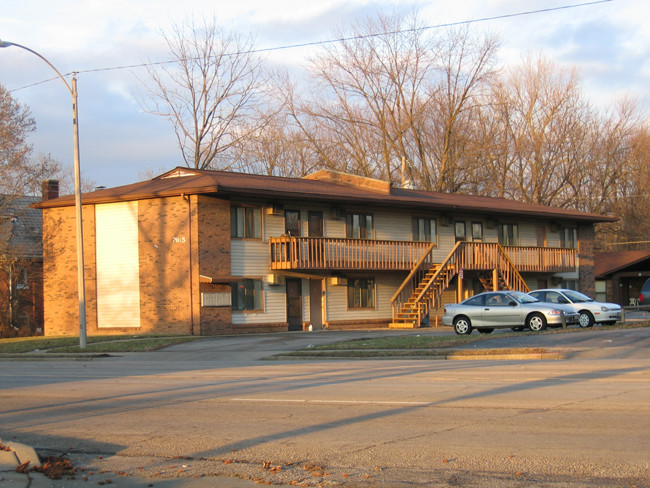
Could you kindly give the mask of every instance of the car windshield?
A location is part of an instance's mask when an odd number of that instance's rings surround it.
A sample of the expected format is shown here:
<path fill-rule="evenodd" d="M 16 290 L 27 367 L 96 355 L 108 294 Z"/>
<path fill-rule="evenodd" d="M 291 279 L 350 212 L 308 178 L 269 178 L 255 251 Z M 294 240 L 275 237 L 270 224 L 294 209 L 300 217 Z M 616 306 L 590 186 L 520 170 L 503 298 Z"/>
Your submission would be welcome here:
<path fill-rule="evenodd" d="M 521 292 L 509 292 L 508 295 L 520 303 L 532 303 L 539 302 L 539 300 L 525 293 Z"/>
<path fill-rule="evenodd" d="M 571 301 L 575 303 L 588 302 L 593 302 L 594 300 L 583 294 L 576 291 L 568 290 L 563 291 L 563 292 Z"/>

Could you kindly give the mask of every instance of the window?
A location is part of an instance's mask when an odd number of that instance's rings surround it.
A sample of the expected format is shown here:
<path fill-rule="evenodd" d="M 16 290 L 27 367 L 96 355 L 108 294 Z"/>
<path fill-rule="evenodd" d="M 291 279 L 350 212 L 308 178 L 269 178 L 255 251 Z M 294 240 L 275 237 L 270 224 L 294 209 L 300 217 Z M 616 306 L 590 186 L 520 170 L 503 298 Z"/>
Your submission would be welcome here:
<path fill-rule="evenodd" d="M 371 214 L 349 213 L 346 220 L 346 238 L 363 239 L 372 239 L 373 235 L 373 217 Z"/>
<path fill-rule="evenodd" d="M 492 294 L 486 294 L 484 300 L 485 298 L 485 305 L 491 307 L 504 307 L 509 306 L 509 300 L 507 296 L 503 294 L 494 293 Z"/>
<path fill-rule="evenodd" d="M 478 306 L 483 306 L 484 304 L 484 295 L 477 295 L 465 301 L 465 305 Z"/>
<path fill-rule="evenodd" d="M 26 268 L 20 268 L 17 274 L 16 283 L 16 289 L 19 290 L 29 289 L 28 280 L 28 273 Z"/>
<path fill-rule="evenodd" d="M 301 227 L 300 212 L 296 210 L 285 210 L 285 234 L 292 236 L 301 236 Z"/>
<path fill-rule="evenodd" d="M 466 240 L 466 223 L 463 221 L 456 221 L 454 225 L 455 229 L 455 241 L 457 242 Z"/>
<path fill-rule="evenodd" d="M 437 224 L 435 219 L 421 218 L 413 218 L 412 223 L 413 241 L 420 242 L 437 242 Z"/>
<path fill-rule="evenodd" d="M 243 281 L 233 286 L 232 293 L 232 311 L 263 311 L 263 284 L 261 279 L 244 279 Z"/>
<path fill-rule="evenodd" d="M 472 230 L 472 240 L 475 241 L 482 241 L 483 239 L 483 223 L 481 222 L 472 222 L 471 226 Z"/>
<path fill-rule="evenodd" d="M 518 224 L 501 224 L 499 227 L 499 243 L 504 246 L 515 246 L 519 245 Z"/>
<path fill-rule="evenodd" d="M 231 209 L 231 238 L 242 238 L 261 239 L 261 208 L 247 207 L 233 206 Z"/>
<path fill-rule="evenodd" d="M 364 309 L 375 308 L 375 284 L 374 279 L 348 279 L 348 309 Z"/>
<path fill-rule="evenodd" d="M 577 228 L 560 228 L 560 247 L 568 249 L 577 249 Z"/>

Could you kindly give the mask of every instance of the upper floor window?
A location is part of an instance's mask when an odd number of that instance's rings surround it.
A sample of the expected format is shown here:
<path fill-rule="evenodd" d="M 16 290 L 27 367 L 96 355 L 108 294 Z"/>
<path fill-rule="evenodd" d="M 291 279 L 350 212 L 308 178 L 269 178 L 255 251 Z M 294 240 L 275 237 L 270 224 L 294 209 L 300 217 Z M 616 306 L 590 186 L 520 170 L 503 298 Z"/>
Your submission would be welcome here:
<path fill-rule="evenodd" d="M 348 283 L 347 287 L 348 293 L 348 309 L 364 309 L 375 308 L 375 283 L 374 279 L 348 279 Z"/>
<path fill-rule="evenodd" d="M 454 223 L 455 233 L 455 241 L 457 242 L 466 240 L 466 222 L 462 221 L 457 221 Z"/>
<path fill-rule="evenodd" d="M 231 206 L 231 238 L 240 238 L 261 239 L 261 209 L 257 207 L 253 207 Z"/>
<path fill-rule="evenodd" d="M 301 226 L 300 211 L 296 210 L 285 210 L 285 234 L 292 236 L 301 236 Z"/>
<path fill-rule="evenodd" d="M 481 222 L 472 222 L 471 226 L 472 232 L 472 240 L 475 241 L 482 241 L 483 239 L 483 223 Z"/>
<path fill-rule="evenodd" d="M 373 218 L 372 214 L 354 213 L 348 213 L 346 221 L 346 238 L 363 239 L 373 239 Z"/>
<path fill-rule="evenodd" d="M 560 228 L 560 247 L 570 249 L 577 249 L 577 228 L 564 227 L 566 228 Z"/>
<path fill-rule="evenodd" d="M 263 284 L 261 279 L 243 279 L 243 281 L 232 287 L 232 310 L 237 311 L 263 311 Z"/>
<path fill-rule="evenodd" d="M 413 241 L 424 242 L 430 242 L 437 243 L 437 223 L 435 219 L 423 218 L 414 217 L 412 221 Z"/>
<path fill-rule="evenodd" d="M 504 246 L 519 246 L 519 241 L 518 224 L 501 224 L 499 227 L 499 236 L 498 234 L 499 243 Z"/>

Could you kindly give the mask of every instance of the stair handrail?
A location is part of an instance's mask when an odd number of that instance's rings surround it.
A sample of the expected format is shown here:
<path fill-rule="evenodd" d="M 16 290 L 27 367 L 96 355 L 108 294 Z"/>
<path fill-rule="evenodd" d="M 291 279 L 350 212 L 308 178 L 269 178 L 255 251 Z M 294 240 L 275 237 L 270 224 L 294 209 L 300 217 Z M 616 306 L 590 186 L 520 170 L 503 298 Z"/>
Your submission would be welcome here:
<path fill-rule="evenodd" d="M 440 265 L 434 274 L 428 281 L 426 285 L 423 289 L 418 296 L 416 301 L 419 302 L 421 301 L 423 296 L 429 291 L 429 289 L 442 272 L 446 271 L 448 266 L 452 260 L 457 263 L 457 254 L 461 254 L 460 249 L 462 247 L 466 247 L 465 245 L 470 243 L 464 241 L 459 241 L 445 259 Z"/>
<path fill-rule="evenodd" d="M 425 269 L 429 269 L 433 262 L 431 254 L 437 243 L 432 242 L 427 248 L 404 280 L 391 299 L 392 316 L 395 318 L 397 314 L 395 310 L 395 302 L 399 300 L 400 295 L 404 292 L 407 285 L 411 285 L 410 291 L 407 291 L 409 297 L 415 289 L 414 283 L 416 274 Z M 399 304 L 397 308 L 401 308 L 401 304 Z"/>
<path fill-rule="evenodd" d="M 530 289 L 510 258 L 501 244 L 497 243 L 498 248 L 500 252 L 500 256 L 506 261 L 508 269 L 510 269 L 515 278 L 513 282 L 508 283 L 509 287 L 514 285 L 516 290 L 526 292 L 526 293 L 530 291 Z M 497 267 L 498 270 L 505 269 L 501 265 Z"/>

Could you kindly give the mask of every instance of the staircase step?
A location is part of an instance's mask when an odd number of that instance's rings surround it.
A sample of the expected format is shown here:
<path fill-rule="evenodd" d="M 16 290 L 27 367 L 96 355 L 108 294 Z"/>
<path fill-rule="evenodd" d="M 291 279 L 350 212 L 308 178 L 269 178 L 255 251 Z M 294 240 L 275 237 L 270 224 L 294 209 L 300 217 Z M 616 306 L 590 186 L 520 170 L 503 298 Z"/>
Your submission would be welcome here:
<path fill-rule="evenodd" d="M 389 323 L 389 328 L 394 329 L 418 328 L 415 324 L 415 320 L 411 322 L 393 322 Z"/>

